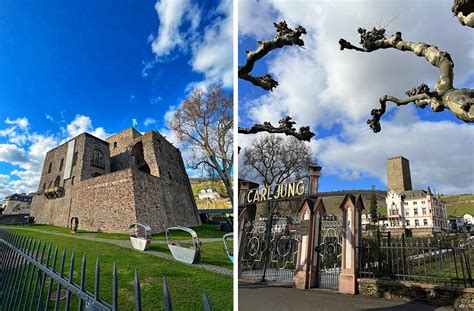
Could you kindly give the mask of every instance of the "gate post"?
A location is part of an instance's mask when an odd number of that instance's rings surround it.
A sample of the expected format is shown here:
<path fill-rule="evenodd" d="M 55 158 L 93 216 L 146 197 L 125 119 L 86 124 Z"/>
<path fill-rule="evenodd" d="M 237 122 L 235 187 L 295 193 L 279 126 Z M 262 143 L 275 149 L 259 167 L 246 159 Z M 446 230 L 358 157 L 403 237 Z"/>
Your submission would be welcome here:
<path fill-rule="evenodd" d="M 301 289 L 306 289 L 310 287 L 310 274 L 312 267 L 312 257 L 314 245 L 314 226 L 315 220 L 314 213 L 311 208 L 307 199 L 305 199 L 300 211 L 301 225 L 300 232 L 301 236 L 301 240 L 298 244 L 298 250 L 295 273 L 293 279 L 294 287 Z"/>
<path fill-rule="evenodd" d="M 357 253 L 361 238 L 361 212 L 364 208 L 361 196 L 360 195 L 356 198 L 351 194 L 347 194 L 340 206 L 343 214 L 342 231 L 342 251 L 341 272 L 339 278 L 339 292 L 345 294 L 357 294 L 357 274 L 358 258 Z"/>

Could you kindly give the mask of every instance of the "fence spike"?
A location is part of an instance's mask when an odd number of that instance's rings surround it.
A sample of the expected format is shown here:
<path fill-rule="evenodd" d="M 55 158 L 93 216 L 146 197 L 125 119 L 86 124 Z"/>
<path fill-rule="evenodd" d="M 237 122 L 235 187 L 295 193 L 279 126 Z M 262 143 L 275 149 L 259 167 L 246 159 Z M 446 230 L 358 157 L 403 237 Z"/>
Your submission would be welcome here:
<path fill-rule="evenodd" d="M 85 283 L 86 257 L 85 253 L 84 252 L 82 259 L 81 268 L 80 283 L 80 287 L 81 291 L 84 291 L 85 287 Z M 82 311 L 84 307 L 84 301 L 81 299 L 79 299 L 79 303 L 78 308 L 79 311 Z"/>
<path fill-rule="evenodd" d="M 163 293 L 164 307 L 165 311 L 172 311 L 172 304 L 168 286 L 165 277 L 163 277 Z"/>
<path fill-rule="evenodd" d="M 205 290 L 203 290 L 203 295 L 204 307 L 204 311 L 212 311 L 212 308 L 210 303 L 209 300 L 208 296 Z"/>
<path fill-rule="evenodd" d="M 53 278 L 50 278 L 50 281 L 47 293 L 45 304 L 45 310 L 48 310 L 48 307 L 52 291 L 53 283 Z M 52 271 L 55 272 L 57 259 L 58 251 L 58 247 L 56 244 L 53 257 L 52 267 Z"/>
<path fill-rule="evenodd" d="M 118 282 L 117 267 L 116 260 L 114 260 L 113 270 L 112 281 L 112 310 L 118 310 Z"/>
<path fill-rule="evenodd" d="M 73 278 L 74 269 L 75 255 L 74 250 L 72 250 L 71 255 L 70 263 L 69 278 L 69 283 L 72 284 Z M 66 310 L 69 310 L 70 308 L 71 292 L 69 289 L 67 293 L 66 306 Z"/>
<path fill-rule="evenodd" d="M 66 256 L 66 249 L 63 249 L 60 266 L 59 276 L 61 277 L 63 276 L 65 260 Z M 59 307 L 60 296 L 61 290 L 61 284 L 58 282 L 55 305 L 54 310 L 57 311 Z"/>
<path fill-rule="evenodd" d="M 95 273 L 95 277 L 94 296 L 97 301 L 99 299 L 100 283 L 100 264 L 99 257 L 96 258 Z"/>
<path fill-rule="evenodd" d="M 139 279 L 137 270 L 135 268 L 134 281 L 135 300 L 135 309 L 136 311 L 140 311 L 142 310 L 141 305 L 141 292 Z"/>

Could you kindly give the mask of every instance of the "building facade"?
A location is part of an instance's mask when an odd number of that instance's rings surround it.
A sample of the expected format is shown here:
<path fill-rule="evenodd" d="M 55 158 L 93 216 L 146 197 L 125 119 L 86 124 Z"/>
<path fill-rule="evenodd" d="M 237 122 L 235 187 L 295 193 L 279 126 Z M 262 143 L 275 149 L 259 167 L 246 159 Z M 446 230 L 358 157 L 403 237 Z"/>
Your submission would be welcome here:
<path fill-rule="evenodd" d="M 204 200 L 208 199 L 212 200 L 216 200 L 221 198 L 220 194 L 214 189 L 210 188 L 208 189 L 202 189 L 198 192 L 198 196 L 199 200 Z"/>
<path fill-rule="evenodd" d="M 5 197 L 2 206 L 2 210 L 3 210 L 2 214 L 7 215 L 22 214 L 26 214 L 30 213 L 30 210 L 33 194 L 29 194 L 23 193 L 19 194 L 15 194 Z"/>
<path fill-rule="evenodd" d="M 410 234 L 416 236 L 431 235 L 435 233 L 447 232 L 449 228 L 449 224 L 445 205 L 440 199 L 439 195 L 435 196 L 428 187 L 427 191 L 419 189 L 413 191 L 412 186 L 409 162 L 406 158 L 399 156 L 388 159 L 387 164 L 388 189 L 386 198 L 387 212 L 387 228 L 397 234 Z"/>
<path fill-rule="evenodd" d="M 79 229 L 92 231 L 115 232 L 126 232 L 130 224 L 138 222 L 150 225 L 153 233 L 160 232 L 173 225 L 192 226 L 200 224 L 199 216 L 189 180 L 184 165 L 180 151 L 156 131 L 148 131 L 142 135 L 132 127 L 109 137 L 105 141 L 86 133 L 84 133 L 49 151 L 46 155 L 38 192 L 32 199 L 31 213 L 37 223 L 67 226 L 73 217 L 79 218 Z"/>

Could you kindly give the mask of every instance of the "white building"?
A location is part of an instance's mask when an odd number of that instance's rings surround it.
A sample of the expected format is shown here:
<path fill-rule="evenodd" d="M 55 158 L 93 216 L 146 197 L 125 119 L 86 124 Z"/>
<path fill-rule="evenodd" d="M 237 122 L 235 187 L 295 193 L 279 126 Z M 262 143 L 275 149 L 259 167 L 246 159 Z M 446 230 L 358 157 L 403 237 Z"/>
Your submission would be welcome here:
<path fill-rule="evenodd" d="M 448 231 L 448 220 L 446 208 L 444 204 L 438 196 L 433 195 L 429 187 L 427 191 L 423 190 L 407 190 L 400 193 L 394 190 L 388 190 L 386 200 L 387 207 L 388 229 L 392 228 L 411 229 L 428 229 L 434 232 Z"/>
<path fill-rule="evenodd" d="M 212 200 L 219 199 L 221 198 L 219 194 L 215 189 L 209 188 L 207 189 L 203 189 L 198 192 L 198 196 L 199 200 L 211 199 Z"/>
<path fill-rule="evenodd" d="M 14 194 L 10 196 L 5 197 L 2 206 L 3 211 L 2 213 L 6 215 L 9 214 L 29 214 L 30 210 L 33 194 L 21 193 L 23 194 Z"/>

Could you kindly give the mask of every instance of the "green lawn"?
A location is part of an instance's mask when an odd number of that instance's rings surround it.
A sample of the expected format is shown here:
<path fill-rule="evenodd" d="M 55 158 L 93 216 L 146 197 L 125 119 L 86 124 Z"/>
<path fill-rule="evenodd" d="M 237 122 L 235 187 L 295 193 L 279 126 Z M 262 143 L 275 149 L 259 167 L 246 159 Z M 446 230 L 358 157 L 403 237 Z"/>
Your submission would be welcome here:
<path fill-rule="evenodd" d="M 202 289 L 207 291 L 214 310 L 232 310 L 232 278 L 179 263 L 175 261 L 162 259 L 145 253 L 123 248 L 105 243 L 93 242 L 43 233 L 26 231 L 10 226 L 8 229 L 58 246 L 61 254 L 63 248 L 67 250 L 67 262 L 65 271 L 69 271 L 70 250 L 74 249 L 76 255 L 74 281 L 79 283 L 80 267 L 83 254 L 87 254 L 86 287 L 89 291 L 93 291 L 93 275 L 95 259 L 99 256 L 101 264 L 100 293 L 102 298 L 110 303 L 111 299 L 112 270 L 114 259 L 117 263 L 119 280 L 119 305 L 122 310 L 132 310 L 134 301 L 133 288 L 133 278 L 135 269 L 137 269 L 141 284 L 143 310 L 162 310 L 162 277 L 166 276 L 173 301 L 174 310 L 199 310 L 203 308 L 202 298 Z"/>
<path fill-rule="evenodd" d="M 233 266 L 226 254 L 223 248 L 223 243 L 219 241 L 220 242 L 214 242 L 202 243 L 201 251 L 202 263 L 207 264 L 220 266 L 232 269 Z M 154 250 L 156 251 L 170 254 L 169 248 L 165 245 L 156 243 L 150 246 L 150 250 Z M 232 245 L 229 246 L 232 247 Z"/>

